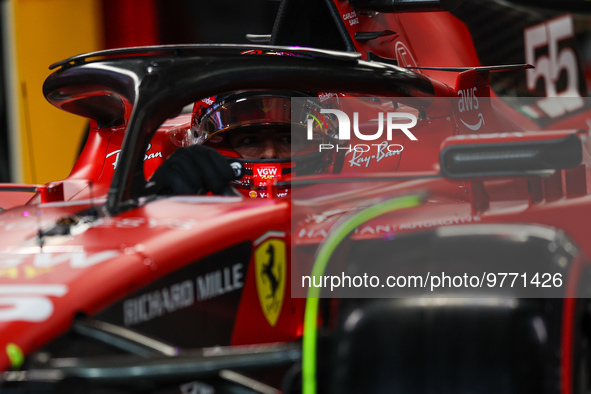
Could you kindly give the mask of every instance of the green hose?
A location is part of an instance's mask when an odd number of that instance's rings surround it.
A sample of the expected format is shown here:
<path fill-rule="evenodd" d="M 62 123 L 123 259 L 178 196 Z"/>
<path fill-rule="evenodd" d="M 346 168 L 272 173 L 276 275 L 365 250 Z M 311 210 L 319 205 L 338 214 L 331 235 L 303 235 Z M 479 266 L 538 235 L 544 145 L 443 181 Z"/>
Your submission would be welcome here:
<path fill-rule="evenodd" d="M 303 394 L 316 394 L 316 364 L 317 326 L 317 316 L 320 292 L 320 288 L 313 286 L 313 278 L 322 276 L 334 251 L 343 239 L 356 229 L 360 225 L 374 218 L 391 211 L 418 206 L 421 202 L 421 198 L 416 195 L 411 195 L 392 199 L 366 208 L 347 219 L 339 226 L 333 230 L 320 249 L 313 266 L 311 274 L 312 281 L 307 296 L 304 320 L 303 353 L 302 366 Z"/>

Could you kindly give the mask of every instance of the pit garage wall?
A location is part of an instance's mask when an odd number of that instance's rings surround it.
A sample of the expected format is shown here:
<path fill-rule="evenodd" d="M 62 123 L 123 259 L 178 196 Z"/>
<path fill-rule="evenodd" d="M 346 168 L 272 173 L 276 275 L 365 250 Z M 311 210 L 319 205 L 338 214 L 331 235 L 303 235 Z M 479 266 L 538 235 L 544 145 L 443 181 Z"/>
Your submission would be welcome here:
<path fill-rule="evenodd" d="M 10 153 L 10 178 L 11 182 L 42 183 L 65 178 L 69 173 L 77 156 L 87 125 L 86 120 L 63 112 L 50 105 L 42 95 L 42 83 L 50 73 L 48 65 L 73 55 L 114 47 L 156 44 L 155 9 L 152 0 L 0 0 L 6 88 L 8 143 Z"/>

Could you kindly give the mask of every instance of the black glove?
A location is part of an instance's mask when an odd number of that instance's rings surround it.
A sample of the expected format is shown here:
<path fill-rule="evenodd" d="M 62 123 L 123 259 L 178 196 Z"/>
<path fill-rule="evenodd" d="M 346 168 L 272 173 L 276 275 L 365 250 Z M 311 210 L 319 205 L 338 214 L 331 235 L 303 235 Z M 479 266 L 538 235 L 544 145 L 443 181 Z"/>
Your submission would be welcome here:
<path fill-rule="evenodd" d="M 231 189 L 229 182 L 235 179 L 235 173 L 227 160 L 220 154 L 212 148 L 201 145 L 192 146 L 179 148 L 157 169 L 146 185 L 146 194 L 179 195 L 204 194 L 208 192 L 215 194 L 227 194 Z"/>

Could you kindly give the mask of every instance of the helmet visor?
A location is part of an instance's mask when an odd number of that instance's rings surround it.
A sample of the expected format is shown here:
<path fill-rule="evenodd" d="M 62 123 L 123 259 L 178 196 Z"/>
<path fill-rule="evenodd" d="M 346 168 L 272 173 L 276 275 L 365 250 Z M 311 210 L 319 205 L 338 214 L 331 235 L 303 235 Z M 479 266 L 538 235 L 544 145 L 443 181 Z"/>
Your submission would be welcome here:
<path fill-rule="evenodd" d="M 239 98 L 234 101 L 220 103 L 211 107 L 198 124 L 196 131 L 200 142 L 204 142 L 217 133 L 225 131 L 257 125 L 258 126 L 282 126 L 290 127 L 291 123 L 291 112 L 290 99 L 285 97 L 260 96 L 258 97 L 249 97 Z"/>
<path fill-rule="evenodd" d="M 326 127 L 326 121 L 321 124 L 317 120 L 318 110 L 305 105 L 291 106 L 291 97 L 286 96 L 260 95 L 255 95 L 222 101 L 211 106 L 197 124 L 195 131 L 197 138 L 197 143 L 225 140 L 229 146 L 244 158 L 285 158 L 290 156 L 308 153 L 317 149 L 318 141 L 324 138 Z M 312 142 L 306 136 L 307 119 L 315 119 L 313 129 L 314 137 Z M 275 156 L 265 153 L 275 151 Z M 310 101 L 310 105 L 315 104 Z"/>

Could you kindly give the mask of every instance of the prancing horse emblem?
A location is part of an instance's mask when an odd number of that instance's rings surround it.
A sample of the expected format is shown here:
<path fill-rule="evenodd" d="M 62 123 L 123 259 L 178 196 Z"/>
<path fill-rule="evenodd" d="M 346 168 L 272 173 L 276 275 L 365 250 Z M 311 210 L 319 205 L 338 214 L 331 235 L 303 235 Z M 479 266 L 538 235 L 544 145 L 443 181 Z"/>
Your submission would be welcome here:
<path fill-rule="evenodd" d="M 267 295 L 267 298 L 271 298 L 275 299 L 275 294 L 279 286 L 279 282 L 278 278 L 281 274 L 280 266 L 278 267 L 280 272 L 277 277 L 273 271 L 275 263 L 275 250 L 272 244 L 269 244 L 267 251 L 269 258 L 268 263 L 263 265 L 262 275 L 267 278 L 271 286 L 271 294 Z"/>
<path fill-rule="evenodd" d="M 282 239 L 272 238 L 266 240 L 256 247 L 254 253 L 257 291 L 262 311 L 269 324 L 274 327 L 278 320 L 282 307 L 285 292 L 286 272 L 286 250 L 285 243 Z"/>

